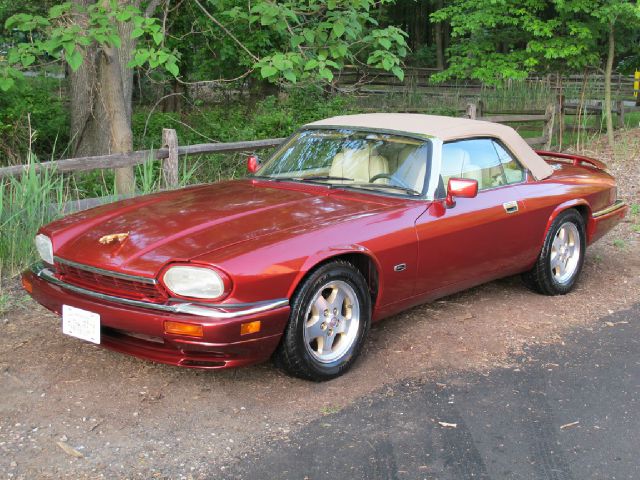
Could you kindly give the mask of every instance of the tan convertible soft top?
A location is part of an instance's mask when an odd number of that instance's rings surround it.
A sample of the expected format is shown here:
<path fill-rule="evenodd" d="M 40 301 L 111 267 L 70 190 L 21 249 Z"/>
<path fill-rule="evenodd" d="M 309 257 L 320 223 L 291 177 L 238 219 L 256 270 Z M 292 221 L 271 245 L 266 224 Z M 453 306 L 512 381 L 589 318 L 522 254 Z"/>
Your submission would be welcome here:
<path fill-rule="evenodd" d="M 501 140 L 531 173 L 535 179 L 540 180 L 548 177 L 552 174 L 553 170 L 526 142 L 514 129 L 508 126 L 496 123 L 452 117 L 402 113 L 372 113 L 331 117 L 308 124 L 307 127 L 322 126 L 348 127 L 387 130 L 435 137 L 440 139 L 444 142 L 475 137 L 495 137 Z"/>

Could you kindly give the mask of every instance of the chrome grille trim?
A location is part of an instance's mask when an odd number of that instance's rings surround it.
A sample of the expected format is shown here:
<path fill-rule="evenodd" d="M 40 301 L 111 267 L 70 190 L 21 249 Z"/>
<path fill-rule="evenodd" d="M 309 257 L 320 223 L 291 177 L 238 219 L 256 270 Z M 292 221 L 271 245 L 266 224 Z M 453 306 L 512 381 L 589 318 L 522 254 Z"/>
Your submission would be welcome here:
<path fill-rule="evenodd" d="M 61 258 L 57 256 L 54 256 L 54 262 L 63 264 L 90 272 L 122 279 L 140 282 L 154 285 L 158 283 L 156 279 L 152 278 L 139 276 L 121 273 L 90 266 L 85 264 L 82 264 Z"/>

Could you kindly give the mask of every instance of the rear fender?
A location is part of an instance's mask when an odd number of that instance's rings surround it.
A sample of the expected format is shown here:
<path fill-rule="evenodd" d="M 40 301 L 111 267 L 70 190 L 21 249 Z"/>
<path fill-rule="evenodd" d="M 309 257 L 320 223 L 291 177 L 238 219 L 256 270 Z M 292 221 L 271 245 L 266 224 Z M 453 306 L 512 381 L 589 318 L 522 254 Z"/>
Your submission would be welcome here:
<path fill-rule="evenodd" d="M 587 243 L 589 243 L 589 239 L 591 236 L 593 229 L 593 221 L 591 208 L 589 204 L 586 200 L 580 198 L 569 200 L 560 204 L 554 209 L 549 218 L 543 235 L 541 239 L 541 248 L 552 224 L 558 216 L 559 214 L 568 209 L 578 207 L 586 207 L 587 213 L 585 220 L 585 225 L 587 237 Z"/>

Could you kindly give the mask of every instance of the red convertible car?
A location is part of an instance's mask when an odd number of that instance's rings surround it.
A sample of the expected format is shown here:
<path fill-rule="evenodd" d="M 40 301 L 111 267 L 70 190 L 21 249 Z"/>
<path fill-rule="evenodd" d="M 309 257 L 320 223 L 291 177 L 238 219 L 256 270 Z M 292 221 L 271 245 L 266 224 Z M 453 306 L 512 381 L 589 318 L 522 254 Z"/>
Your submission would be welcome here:
<path fill-rule="evenodd" d="M 578 279 L 587 246 L 618 224 L 629 208 L 616 198 L 616 184 L 601 162 L 585 157 L 532 150 L 514 130 L 503 125 L 465 119 L 409 114 L 369 114 L 335 117 L 306 125 L 285 142 L 259 170 L 255 157 L 248 160 L 254 174 L 245 179 L 198 186 L 131 199 L 80 212 L 42 227 L 35 240 L 42 261 L 23 275 L 23 286 L 39 303 L 62 316 L 62 332 L 129 354 L 163 363 L 196 368 L 236 367 L 275 357 L 276 363 L 294 375 L 313 380 L 326 380 L 344 373 L 357 358 L 371 324 L 410 307 L 501 277 L 520 274 L 528 286 L 545 295 L 569 293 Z"/>

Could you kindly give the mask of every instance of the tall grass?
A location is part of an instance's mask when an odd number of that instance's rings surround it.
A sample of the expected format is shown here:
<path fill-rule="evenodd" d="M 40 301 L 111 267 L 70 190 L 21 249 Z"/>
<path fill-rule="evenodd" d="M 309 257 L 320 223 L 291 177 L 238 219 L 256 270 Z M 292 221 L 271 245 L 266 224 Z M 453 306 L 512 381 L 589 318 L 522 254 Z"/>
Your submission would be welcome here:
<path fill-rule="evenodd" d="M 24 174 L 18 177 L 10 178 L 0 184 L 0 282 L 2 277 L 9 278 L 14 276 L 36 259 L 36 255 L 33 238 L 40 226 L 62 215 L 62 206 L 65 200 L 65 190 L 62 177 L 49 170 L 38 173 L 35 168 L 35 160 L 30 153 L 30 157 L 28 167 Z"/>
<path fill-rule="evenodd" d="M 37 160 L 30 152 L 27 168 L 23 175 L 0 181 L 0 290 L 3 280 L 12 278 L 37 259 L 34 243 L 34 237 L 41 226 L 68 213 L 64 207 L 73 205 L 73 201 L 84 196 L 73 176 L 64 177 L 51 170 L 37 172 L 35 167 Z M 142 195 L 159 191 L 162 186 L 160 162 L 151 159 L 136 167 L 137 193 Z M 181 187 L 193 182 L 198 163 L 187 164 L 183 161 L 179 181 Z M 106 198 L 112 197 L 114 191 L 108 187 L 105 182 L 101 190 Z"/>

